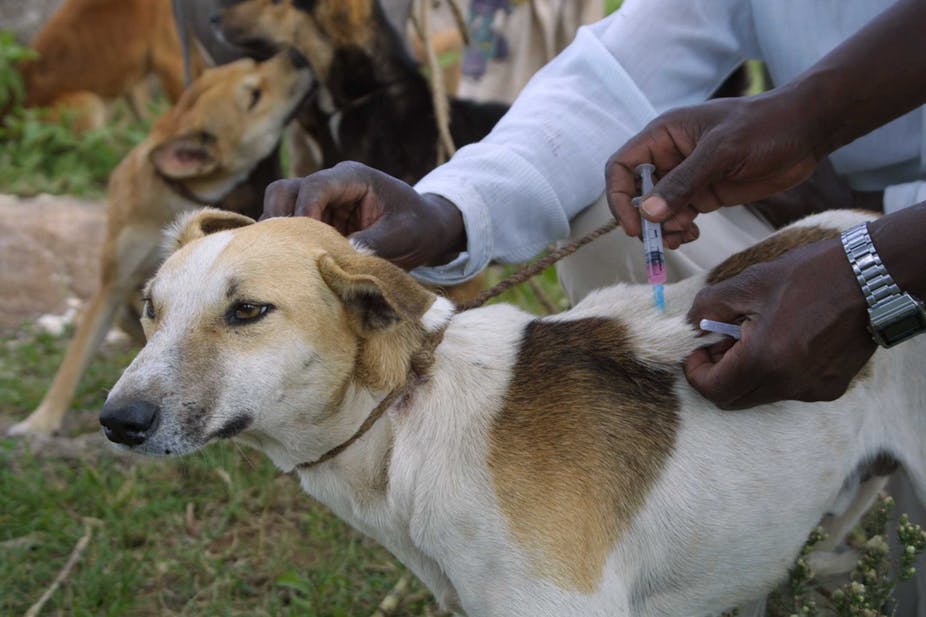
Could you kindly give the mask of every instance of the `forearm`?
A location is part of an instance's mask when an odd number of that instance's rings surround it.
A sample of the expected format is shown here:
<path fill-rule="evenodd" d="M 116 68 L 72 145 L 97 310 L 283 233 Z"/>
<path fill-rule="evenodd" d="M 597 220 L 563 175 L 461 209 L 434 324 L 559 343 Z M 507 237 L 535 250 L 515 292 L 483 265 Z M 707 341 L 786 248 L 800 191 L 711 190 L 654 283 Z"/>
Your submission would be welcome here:
<path fill-rule="evenodd" d="M 815 153 L 819 158 L 926 102 L 926 47 L 922 41 L 922 32 L 926 22 L 926 3 L 922 0 L 899 0 L 855 35 L 837 47 L 809 69 L 781 89 L 781 94 L 792 101 L 795 109 L 812 111 L 816 128 Z"/>
<path fill-rule="evenodd" d="M 613 144 L 625 140 L 655 114 L 647 100 L 605 48 L 586 30 L 582 32 L 572 46 L 539 74 L 489 136 L 481 142 L 461 148 L 450 162 L 436 169 L 416 185 L 418 192 L 438 194 L 456 205 L 462 211 L 467 233 L 466 262 L 455 267 L 416 271 L 416 275 L 429 282 L 452 283 L 472 275 L 492 261 L 518 262 L 530 259 L 555 240 L 568 234 L 570 218 L 595 201 L 605 187 L 601 170 Z"/>
<path fill-rule="evenodd" d="M 910 293 L 920 299 L 926 299 L 926 258 L 923 239 L 926 228 L 926 201 L 869 223 L 869 232 L 884 265 L 901 290 Z"/>

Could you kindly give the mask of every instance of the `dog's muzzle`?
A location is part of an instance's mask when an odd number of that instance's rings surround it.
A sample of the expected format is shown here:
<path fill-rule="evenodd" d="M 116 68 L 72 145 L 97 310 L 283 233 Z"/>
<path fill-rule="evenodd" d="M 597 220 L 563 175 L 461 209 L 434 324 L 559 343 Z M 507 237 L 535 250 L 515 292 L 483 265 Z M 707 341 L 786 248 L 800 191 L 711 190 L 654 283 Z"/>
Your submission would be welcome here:
<path fill-rule="evenodd" d="M 124 402 L 115 402 L 111 404 L 108 400 L 100 413 L 100 422 L 107 438 L 113 442 L 130 446 L 136 446 L 142 444 L 156 430 L 161 409 L 155 404 L 140 400 Z"/>

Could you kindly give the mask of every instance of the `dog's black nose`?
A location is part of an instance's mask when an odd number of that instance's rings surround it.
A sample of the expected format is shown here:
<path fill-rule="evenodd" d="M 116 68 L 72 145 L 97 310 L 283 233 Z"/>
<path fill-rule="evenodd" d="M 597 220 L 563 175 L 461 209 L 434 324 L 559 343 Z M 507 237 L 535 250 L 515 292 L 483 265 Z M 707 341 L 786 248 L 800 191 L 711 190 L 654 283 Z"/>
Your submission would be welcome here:
<path fill-rule="evenodd" d="M 222 21 L 222 17 L 220 12 L 216 11 L 211 14 L 209 18 L 209 22 L 212 26 L 216 27 L 220 26 Z"/>
<path fill-rule="evenodd" d="M 294 48 L 290 47 L 288 50 L 289 56 L 293 65 L 298 69 L 303 69 L 309 67 L 308 61 L 304 55 Z"/>
<path fill-rule="evenodd" d="M 114 442 L 132 446 L 142 444 L 156 427 L 157 420 L 159 416 L 159 406 L 145 401 L 136 400 L 125 403 L 105 404 L 100 415 L 100 422 L 108 439 Z"/>

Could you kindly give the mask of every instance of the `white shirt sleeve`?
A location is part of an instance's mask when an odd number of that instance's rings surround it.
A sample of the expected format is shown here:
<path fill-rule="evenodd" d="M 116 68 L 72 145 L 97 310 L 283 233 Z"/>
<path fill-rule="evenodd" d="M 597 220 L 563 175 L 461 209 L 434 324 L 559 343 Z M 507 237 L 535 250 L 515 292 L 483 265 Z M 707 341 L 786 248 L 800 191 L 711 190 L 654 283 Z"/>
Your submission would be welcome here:
<path fill-rule="evenodd" d="M 574 43 L 536 74 L 495 129 L 483 141 L 462 148 L 450 161 L 434 170 L 416 185 L 418 192 L 439 194 L 454 203 L 462 213 L 468 237 L 467 250 L 451 263 L 440 267 L 416 269 L 413 273 L 422 281 L 442 285 L 460 283 L 484 269 L 491 261 L 518 262 L 532 258 L 552 242 L 568 235 L 570 219 L 597 199 L 604 190 L 604 165 L 608 157 L 656 115 L 670 108 L 703 102 L 744 59 L 759 56 L 749 2 L 742 0 L 627 0 L 620 10 L 596 24 L 580 29 Z"/>
<path fill-rule="evenodd" d="M 893 185 L 886 187 L 884 191 L 883 205 L 885 214 L 889 214 L 921 202 L 926 201 L 926 181 L 922 180 Z"/>

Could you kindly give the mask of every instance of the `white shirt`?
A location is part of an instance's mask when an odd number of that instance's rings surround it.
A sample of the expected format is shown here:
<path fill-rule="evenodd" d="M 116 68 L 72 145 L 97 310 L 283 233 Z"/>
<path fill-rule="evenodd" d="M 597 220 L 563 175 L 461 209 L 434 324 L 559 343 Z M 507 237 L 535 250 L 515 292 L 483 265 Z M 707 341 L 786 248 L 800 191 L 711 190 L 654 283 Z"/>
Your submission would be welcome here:
<path fill-rule="evenodd" d="M 468 239 L 467 250 L 449 265 L 414 270 L 416 277 L 434 284 L 453 284 L 474 276 L 492 261 L 515 263 L 532 258 L 555 240 L 568 236 L 570 219 L 604 193 L 604 166 L 609 156 L 657 115 L 672 108 L 703 102 L 746 58 L 765 61 L 775 85 L 788 82 L 892 4 L 883 0 L 626 0 L 620 10 L 596 24 L 580 29 L 573 44 L 535 75 L 494 130 L 482 141 L 462 148 L 450 161 L 431 172 L 416 185 L 418 192 L 442 195 L 462 211 Z M 924 157 L 924 108 L 916 109 L 831 154 L 833 165 L 856 190 L 885 190 L 885 207 L 888 212 L 926 198 Z"/>

